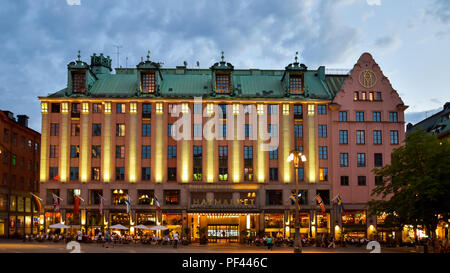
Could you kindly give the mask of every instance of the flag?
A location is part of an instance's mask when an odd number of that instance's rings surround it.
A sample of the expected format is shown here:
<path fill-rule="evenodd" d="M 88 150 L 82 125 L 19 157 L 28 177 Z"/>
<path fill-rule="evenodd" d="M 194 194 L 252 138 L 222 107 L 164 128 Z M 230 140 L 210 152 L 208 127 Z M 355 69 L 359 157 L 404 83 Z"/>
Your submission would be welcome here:
<path fill-rule="evenodd" d="M 36 195 L 32 194 L 32 197 L 35 203 L 35 206 L 38 213 L 40 213 L 42 205 L 41 206 L 41 202 L 40 200 Z"/>
<path fill-rule="evenodd" d="M 342 202 L 342 199 L 339 194 L 336 198 L 337 203 L 339 211 L 340 214 L 344 209 L 344 206 Z"/>
<path fill-rule="evenodd" d="M 79 214 L 79 209 L 80 199 L 75 193 L 74 196 L 74 214 L 77 215 Z"/>
<path fill-rule="evenodd" d="M 99 194 L 100 199 L 99 210 L 100 215 L 103 215 L 103 197 Z"/>
<path fill-rule="evenodd" d="M 161 213 L 161 210 L 158 198 L 157 199 L 156 194 L 154 197 L 155 203 L 157 207 L 159 213 Z"/>
<path fill-rule="evenodd" d="M 53 204 L 54 210 L 55 212 L 59 211 L 59 203 L 58 198 L 55 194 L 51 194 L 53 195 Z"/>
<path fill-rule="evenodd" d="M 55 182 L 56 181 L 60 180 L 59 179 L 59 174 L 55 174 L 57 175 L 54 177 Z"/>
<path fill-rule="evenodd" d="M 289 196 L 289 198 L 292 202 L 293 205 L 296 201 L 295 194 L 291 194 L 293 195 Z"/>
<path fill-rule="evenodd" d="M 316 199 L 316 200 L 321 208 L 322 212 L 325 212 L 325 208 L 322 198 L 321 199 L 320 194 L 318 194 L 315 199 Z"/>
<path fill-rule="evenodd" d="M 128 194 L 127 197 L 127 198 L 125 202 L 127 206 L 127 213 L 130 214 L 131 210 L 131 200 Z"/>

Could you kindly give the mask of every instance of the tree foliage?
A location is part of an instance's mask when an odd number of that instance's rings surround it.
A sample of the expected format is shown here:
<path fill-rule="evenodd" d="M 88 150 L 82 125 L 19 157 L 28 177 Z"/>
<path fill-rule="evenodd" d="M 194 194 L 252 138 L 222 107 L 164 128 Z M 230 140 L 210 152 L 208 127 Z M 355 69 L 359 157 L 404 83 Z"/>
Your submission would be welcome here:
<path fill-rule="evenodd" d="M 405 145 L 394 150 L 391 156 L 391 164 L 373 170 L 376 175 L 383 178 L 381 183 L 373 190 L 372 194 L 377 200 L 372 199 L 368 204 L 369 212 L 373 215 L 381 212 L 388 213 L 387 222 L 400 227 L 406 224 L 415 226 L 420 225 L 427 227 L 427 232 L 432 235 L 439 221 L 438 215 L 442 216 L 445 220 L 449 219 L 450 214 L 450 142 L 446 140 L 440 140 L 435 136 L 429 135 L 422 131 L 417 131 L 406 135 Z"/>

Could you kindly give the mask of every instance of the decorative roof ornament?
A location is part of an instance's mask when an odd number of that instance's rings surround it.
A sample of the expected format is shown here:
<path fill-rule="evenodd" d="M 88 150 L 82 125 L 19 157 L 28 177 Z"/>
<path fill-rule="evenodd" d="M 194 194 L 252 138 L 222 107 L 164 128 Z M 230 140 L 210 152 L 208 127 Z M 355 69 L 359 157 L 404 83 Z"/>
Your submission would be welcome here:
<path fill-rule="evenodd" d="M 296 53 L 294 54 L 296 54 L 295 58 L 295 62 L 293 63 L 298 63 L 298 51 L 296 51 Z"/>
<path fill-rule="evenodd" d="M 224 51 L 221 51 L 222 56 L 221 57 L 222 62 L 224 62 Z"/>
<path fill-rule="evenodd" d="M 78 60 L 79 61 L 81 61 L 81 54 L 80 56 L 81 51 L 79 49 L 78 51 L 78 56 L 77 54 Z"/>
<path fill-rule="evenodd" d="M 215 70 L 234 70 L 234 66 L 230 63 L 227 63 L 224 59 L 224 51 L 221 51 L 221 61 L 216 63 L 212 66 L 211 65 L 210 69 Z"/>
<path fill-rule="evenodd" d="M 148 50 L 148 53 L 146 57 L 147 57 L 147 61 L 150 61 L 150 50 Z"/>
<path fill-rule="evenodd" d="M 285 67 L 286 70 L 302 71 L 306 71 L 307 69 L 306 65 L 303 64 L 298 62 L 298 56 L 299 52 L 297 51 L 296 50 L 294 61 L 294 63 L 292 63 Z"/>
<path fill-rule="evenodd" d="M 159 64 L 161 63 L 152 62 L 150 59 L 150 50 L 148 50 L 145 62 L 143 57 L 141 57 L 141 61 L 137 66 L 138 69 L 159 69 L 161 65 Z"/>

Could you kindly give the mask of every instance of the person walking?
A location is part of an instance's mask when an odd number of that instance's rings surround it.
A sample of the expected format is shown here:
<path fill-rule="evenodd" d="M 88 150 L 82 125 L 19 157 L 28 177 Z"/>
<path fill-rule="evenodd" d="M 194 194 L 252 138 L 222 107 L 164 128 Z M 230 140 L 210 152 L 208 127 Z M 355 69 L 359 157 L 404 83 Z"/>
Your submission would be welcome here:
<path fill-rule="evenodd" d="M 175 231 L 174 235 L 173 233 L 174 246 L 172 247 L 177 248 L 178 248 L 178 244 L 179 236 L 177 232 Z"/>
<path fill-rule="evenodd" d="M 330 247 L 336 248 L 335 239 L 334 237 L 333 237 L 329 245 L 328 244 L 328 248 L 332 248 Z"/>
<path fill-rule="evenodd" d="M 272 250 L 272 245 L 273 247 L 272 240 L 271 236 L 268 236 L 267 239 L 267 245 L 269 250 Z"/>

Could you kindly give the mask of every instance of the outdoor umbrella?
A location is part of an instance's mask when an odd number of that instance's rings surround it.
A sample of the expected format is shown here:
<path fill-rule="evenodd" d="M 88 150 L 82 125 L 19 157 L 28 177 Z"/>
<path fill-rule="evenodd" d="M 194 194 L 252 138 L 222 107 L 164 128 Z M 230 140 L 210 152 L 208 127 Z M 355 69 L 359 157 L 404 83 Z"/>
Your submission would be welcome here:
<path fill-rule="evenodd" d="M 49 228 L 56 229 L 63 229 L 70 228 L 70 226 L 65 225 L 61 223 L 57 223 L 57 224 L 50 225 Z"/>
<path fill-rule="evenodd" d="M 168 228 L 164 226 L 158 225 L 150 227 L 151 230 L 167 230 Z"/>
<path fill-rule="evenodd" d="M 134 227 L 137 229 L 142 229 L 146 230 L 150 229 L 150 228 L 144 225 L 141 224 Z"/>
<path fill-rule="evenodd" d="M 120 224 L 116 224 L 118 225 L 114 225 L 110 227 L 110 229 L 114 229 L 127 230 L 128 228 Z"/>

